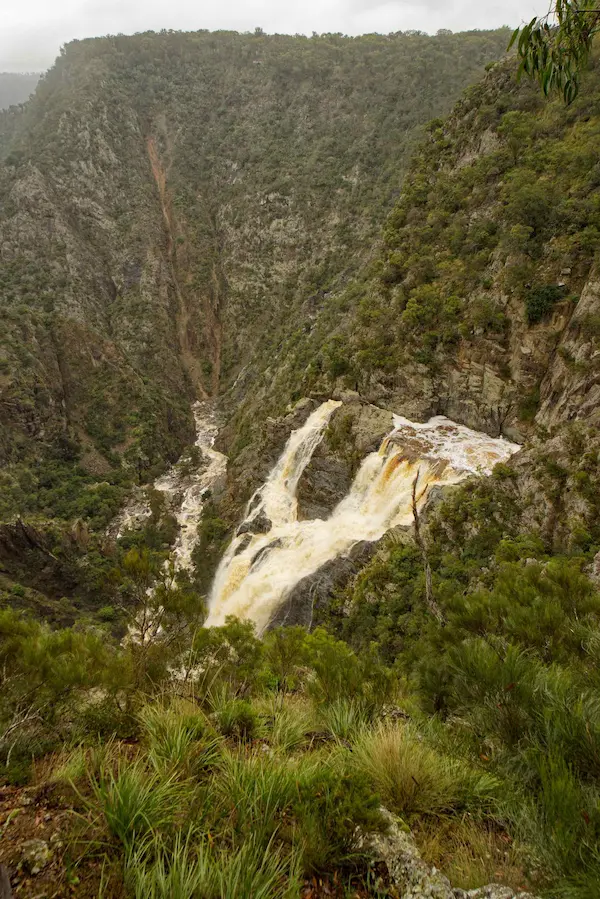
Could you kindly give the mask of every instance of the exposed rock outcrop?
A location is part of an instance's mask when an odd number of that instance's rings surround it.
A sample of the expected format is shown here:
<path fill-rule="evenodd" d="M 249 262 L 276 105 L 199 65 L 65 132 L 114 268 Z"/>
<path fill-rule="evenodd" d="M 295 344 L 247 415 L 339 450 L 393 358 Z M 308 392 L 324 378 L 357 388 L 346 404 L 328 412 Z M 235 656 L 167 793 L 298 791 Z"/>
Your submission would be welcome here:
<path fill-rule="evenodd" d="M 371 855 L 385 863 L 391 880 L 403 899 L 535 899 L 531 894 L 517 891 L 505 886 L 494 884 L 471 890 L 454 889 L 447 877 L 434 867 L 423 861 L 412 834 L 405 828 L 387 811 L 382 810 L 387 818 L 389 827 L 386 833 L 369 835 L 365 840 L 365 846 Z"/>
<path fill-rule="evenodd" d="M 362 541 L 354 545 L 347 555 L 333 559 L 313 574 L 302 579 L 288 595 L 270 622 L 269 627 L 301 625 L 310 630 L 318 621 L 320 611 L 328 605 L 335 591 L 342 588 L 369 560 L 375 552 L 378 544 Z"/>
<path fill-rule="evenodd" d="M 299 519 L 328 518 L 337 504 L 347 495 L 358 466 L 367 453 L 376 451 L 393 426 L 392 412 L 364 402 L 357 392 L 343 391 L 334 394 L 334 399 L 339 399 L 344 403 L 333 414 L 323 439 L 316 449 L 298 484 L 297 494 Z"/>

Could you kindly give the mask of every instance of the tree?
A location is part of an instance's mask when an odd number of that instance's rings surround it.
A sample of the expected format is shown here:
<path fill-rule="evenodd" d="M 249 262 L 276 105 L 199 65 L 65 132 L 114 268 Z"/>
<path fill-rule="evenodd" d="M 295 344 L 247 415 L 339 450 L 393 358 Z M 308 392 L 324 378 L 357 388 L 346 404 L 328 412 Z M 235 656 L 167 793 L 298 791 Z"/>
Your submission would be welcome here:
<path fill-rule="evenodd" d="M 546 96 L 553 90 L 558 90 L 563 96 L 566 103 L 572 103 L 579 91 L 581 71 L 588 61 L 594 37 L 600 29 L 600 5 L 598 0 L 556 0 L 545 16 L 532 19 L 529 24 L 515 30 L 512 36 L 509 49 L 516 43 L 521 61 L 518 74 L 525 73 L 538 79 Z"/>
<path fill-rule="evenodd" d="M 205 617 L 205 605 L 203 599 L 195 592 L 185 571 L 176 571 L 172 562 L 166 565 L 162 564 L 159 557 L 145 549 L 139 550 L 134 547 L 124 557 L 119 568 L 112 573 L 113 578 L 121 585 L 121 609 L 128 622 L 128 644 L 131 654 L 136 684 L 140 685 L 148 682 L 156 684 L 168 676 L 169 666 L 180 664 L 184 654 Z"/>

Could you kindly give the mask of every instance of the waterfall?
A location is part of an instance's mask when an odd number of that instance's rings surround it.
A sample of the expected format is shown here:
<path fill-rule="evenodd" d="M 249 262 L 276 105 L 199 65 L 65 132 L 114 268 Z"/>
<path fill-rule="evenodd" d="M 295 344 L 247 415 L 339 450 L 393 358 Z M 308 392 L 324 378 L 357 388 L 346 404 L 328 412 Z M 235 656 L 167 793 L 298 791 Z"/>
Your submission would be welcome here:
<path fill-rule="evenodd" d="M 297 520 L 296 489 L 300 478 L 322 436 L 332 414 L 341 403 L 329 400 L 314 411 L 303 426 L 292 433 L 282 454 L 266 482 L 249 501 L 244 521 L 218 567 L 209 601 L 207 626 L 223 624 L 228 614 L 254 620 L 259 630 L 264 629 L 291 589 L 303 578 L 315 572 L 327 562 L 345 553 L 358 541 L 377 541 L 392 527 L 412 524 L 412 484 L 419 471 L 417 506 L 422 509 L 433 486 L 457 484 L 469 475 L 488 475 L 496 463 L 505 461 L 521 447 L 502 438 L 493 438 L 438 416 L 423 424 L 394 415 L 394 428 L 377 450 L 363 460 L 348 494 L 338 505 L 327 520 Z"/>

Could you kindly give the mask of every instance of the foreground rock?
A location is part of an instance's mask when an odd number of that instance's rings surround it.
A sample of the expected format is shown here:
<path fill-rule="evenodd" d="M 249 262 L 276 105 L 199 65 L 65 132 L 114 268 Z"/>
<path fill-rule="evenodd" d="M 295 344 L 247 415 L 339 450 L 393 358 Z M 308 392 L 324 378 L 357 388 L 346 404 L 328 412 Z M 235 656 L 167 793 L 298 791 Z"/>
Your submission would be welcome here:
<path fill-rule="evenodd" d="M 32 839 L 23 843 L 22 850 L 22 862 L 25 869 L 30 875 L 34 876 L 40 873 L 43 869 L 49 865 L 53 858 L 53 853 L 46 841 L 39 839 Z"/>
<path fill-rule="evenodd" d="M 434 867 L 427 864 L 421 857 L 412 834 L 402 829 L 396 819 L 389 812 L 383 811 L 390 825 L 387 833 L 370 835 L 365 841 L 365 846 L 376 859 L 385 863 L 392 883 L 396 886 L 402 899 L 535 899 L 530 893 L 518 892 L 509 887 L 493 884 L 467 891 L 452 887 L 448 878 Z"/>

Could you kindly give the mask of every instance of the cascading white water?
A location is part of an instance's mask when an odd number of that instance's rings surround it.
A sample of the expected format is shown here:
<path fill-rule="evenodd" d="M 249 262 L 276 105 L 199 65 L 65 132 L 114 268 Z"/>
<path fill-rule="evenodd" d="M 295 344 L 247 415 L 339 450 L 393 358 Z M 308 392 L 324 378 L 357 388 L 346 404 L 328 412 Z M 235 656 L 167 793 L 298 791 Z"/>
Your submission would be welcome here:
<path fill-rule="evenodd" d="M 195 446 L 201 451 L 200 465 L 182 475 L 181 460 L 153 483 L 153 488 L 165 494 L 178 523 L 178 535 L 172 550 L 171 558 L 176 570 L 190 570 L 192 566 L 192 552 L 198 538 L 197 530 L 200 522 L 207 492 L 224 480 L 227 466 L 227 457 L 213 448 L 218 432 L 218 426 L 214 412 L 208 403 L 196 402 L 192 408 L 196 429 Z M 118 539 L 130 527 L 138 527 L 152 514 L 148 499 L 145 495 L 136 498 L 123 510 L 111 529 Z"/>
<path fill-rule="evenodd" d="M 179 529 L 177 538 L 172 550 L 172 557 L 176 570 L 190 570 L 192 566 L 192 552 L 198 539 L 198 526 L 200 522 L 207 491 L 212 490 L 219 480 L 224 479 L 227 465 L 227 457 L 213 448 L 218 432 L 218 426 L 211 410 L 206 404 L 196 403 L 193 409 L 197 435 L 195 446 L 199 448 L 207 465 L 191 475 L 191 479 L 183 491 L 181 503 L 175 514 Z M 181 476 L 175 467 L 155 482 L 154 488 L 163 492 L 174 494 L 181 490 Z"/>
<path fill-rule="evenodd" d="M 329 400 L 316 409 L 309 417 L 301 429 L 292 431 L 282 454 L 266 482 L 254 495 L 249 504 L 249 512 L 245 521 L 249 525 L 264 513 L 274 526 L 280 526 L 296 520 L 297 508 L 296 489 L 300 478 L 316 447 L 321 440 L 325 429 L 334 410 L 342 404 L 337 401 Z"/>
<path fill-rule="evenodd" d="M 502 438 L 491 438 L 439 416 L 424 424 L 414 423 L 400 416 L 394 416 L 394 429 L 384 440 L 378 452 L 371 453 L 364 460 L 347 495 L 334 510 L 328 520 L 297 520 L 296 486 L 339 402 L 329 401 L 313 412 L 303 427 L 292 433 L 283 453 L 266 482 L 250 500 L 244 524 L 221 561 L 210 596 L 207 626 L 223 624 L 228 614 L 254 620 L 259 630 L 264 629 L 291 589 L 303 578 L 315 572 L 327 562 L 346 552 L 357 541 L 378 541 L 391 527 L 412 524 L 412 484 L 419 471 L 417 505 L 422 509 L 433 486 L 455 484 L 472 474 L 488 475 L 495 464 L 506 460 L 521 447 Z M 249 533 L 260 518 L 270 521 L 269 533 Z"/>

